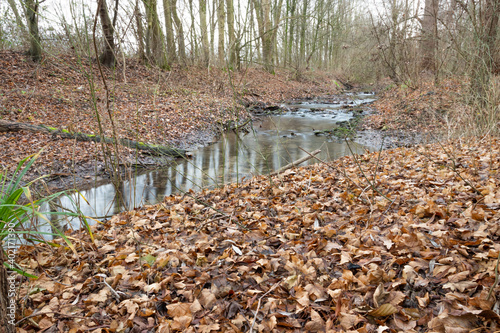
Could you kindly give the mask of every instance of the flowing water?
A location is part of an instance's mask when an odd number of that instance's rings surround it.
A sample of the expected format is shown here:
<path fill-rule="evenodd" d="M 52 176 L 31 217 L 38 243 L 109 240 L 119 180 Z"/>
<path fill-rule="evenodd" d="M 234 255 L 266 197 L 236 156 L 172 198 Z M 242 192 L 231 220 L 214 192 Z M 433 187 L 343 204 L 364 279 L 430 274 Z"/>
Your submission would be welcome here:
<path fill-rule="evenodd" d="M 327 98 L 315 101 L 299 102 L 281 106 L 286 111 L 279 114 L 258 117 L 258 120 L 253 122 L 253 131 L 237 134 L 232 131 L 223 134 L 217 142 L 192 152 L 192 159 L 177 159 L 169 166 L 161 169 L 139 173 L 130 181 L 120 184 L 120 191 L 123 195 L 123 201 L 115 200 L 116 192 L 112 184 L 101 185 L 82 192 L 88 203 L 74 195 L 73 200 L 77 201 L 81 212 L 87 216 L 100 217 L 109 216 L 125 210 L 162 201 L 163 197 L 172 194 L 209 187 L 219 186 L 225 183 L 237 182 L 255 175 L 267 174 L 287 164 L 307 155 L 303 150 L 311 152 L 317 149 L 321 150 L 318 158 L 327 161 L 351 154 L 351 150 L 357 154 L 372 148 L 350 142 L 348 147 L 346 142 L 330 136 L 317 136 L 314 132 L 332 129 L 336 124 L 350 120 L 353 116 L 352 108 L 374 100 L 373 94 L 358 94 Z M 60 198 L 60 205 L 72 208 L 72 202 L 67 198 Z M 314 159 L 309 159 L 304 165 L 318 162 Z"/>

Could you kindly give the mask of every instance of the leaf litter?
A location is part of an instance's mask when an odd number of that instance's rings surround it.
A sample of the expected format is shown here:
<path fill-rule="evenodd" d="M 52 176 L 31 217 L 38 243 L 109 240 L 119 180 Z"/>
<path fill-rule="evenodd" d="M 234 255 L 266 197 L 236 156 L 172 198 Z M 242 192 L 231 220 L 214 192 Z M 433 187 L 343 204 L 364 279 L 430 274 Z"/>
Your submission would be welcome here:
<path fill-rule="evenodd" d="M 71 231 L 79 255 L 64 247 L 22 246 L 17 260 L 28 272 L 39 275 L 39 279 L 22 281 L 18 317 L 20 331 L 118 332 L 129 331 L 184 332 L 490 332 L 498 330 L 500 309 L 497 265 L 500 252 L 500 155 L 498 138 L 487 138 L 477 142 L 455 142 L 396 149 L 341 158 L 337 161 L 292 169 L 273 177 L 256 177 L 238 185 L 230 184 L 220 188 L 166 197 L 162 203 L 118 214 L 105 223 L 93 226 L 95 243 L 82 231 Z"/>

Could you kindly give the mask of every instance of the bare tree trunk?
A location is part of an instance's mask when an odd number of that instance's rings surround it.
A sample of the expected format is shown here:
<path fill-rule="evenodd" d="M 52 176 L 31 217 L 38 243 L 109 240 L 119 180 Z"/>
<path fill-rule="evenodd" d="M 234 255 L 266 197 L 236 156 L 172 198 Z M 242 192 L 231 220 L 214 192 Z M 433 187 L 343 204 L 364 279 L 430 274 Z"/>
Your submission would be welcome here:
<path fill-rule="evenodd" d="M 7 0 L 12 10 L 13 11 L 17 26 L 20 27 L 24 34 L 25 33 L 28 32 L 24 23 L 23 19 L 19 13 L 15 0 Z"/>
<path fill-rule="evenodd" d="M 311 43 L 309 54 L 305 60 L 306 69 L 309 69 L 310 63 L 310 62 L 318 47 L 319 42 L 319 38 L 318 38 L 320 30 L 321 25 L 322 25 L 325 13 L 324 12 L 324 0 L 317 0 L 314 12 L 314 16 L 316 17 L 316 26 L 313 32 L 312 31 L 313 35 Z"/>
<path fill-rule="evenodd" d="M 288 39 L 288 64 L 292 63 L 293 46 L 294 42 L 294 37 L 296 21 L 295 15 L 297 0 L 292 0 L 290 12 L 290 14 L 293 18 L 290 23 L 290 29 Z"/>
<path fill-rule="evenodd" d="M 253 0 L 255 8 L 258 26 L 259 33 L 262 45 L 262 59 L 265 70 L 271 73 L 274 73 L 274 64 L 273 53 L 274 47 L 273 42 L 273 38 L 275 34 L 273 30 L 273 24 L 271 16 L 271 4 L 270 0 Z"/>
<path fill-rule="evenodd" d="M 157 6 L 157 0 L 143 0 L 146 9 L 147 17 L 147 23 L 148 27 L 146 37 L 146 51 L 149 58 L 154 61 L 155 64 L 161 68 L 168 69 L 168 63 L 165 52 L 165 48 L 163 36 L 158 17 Z"/>
<path fill-rule="evenodd" d="M 491 63 L 490 64 L 490 72 L 497 74 L 500 72 L 500 51 L 498 43 L 499 39 L 498 37 L 498 33 L 500 14 L 500 0 L 490 0 L 487 2 L 486 27 L 486 45 L 487 45 Z"/>
<path fill-rule="evenodd" d="M 176 57 L 175 50 L 174 34 L 172 18 L 171 4 L 171 0 L 163 0 L 164 14 L 165 23 L 166 37 L 166 50 L 168 62 L 170 63 L 174 61 Z"/>
<path fill-rule="evenodd" d="M 27 19 L 29 31 L 30 47 L 28 52 L 33 61 L 38 62 L 42 59 L 42 50 L 40 40 L 39 30 L 38 23 L 38 18 L 39 0 L 25 0 L 25 11 Z"/>
<path fill-rule="evenodd" d="M 107 5 L 105 0 L 99 0 L 98 5 L 98 10 L 102 28 L 105 39 L 105 43 L 103 53 L 99 57 L 99 61 L 104 65 L 108 67 L 114 67 L 116 62 L 115 53 L 114 32 L 114 28 L 109 16 Z"/>
<path fill-rule="evenodd" d="M 144 51 L 145 47 L 144 42 L 144 29 L 142 23 L 142 15 L 140 11 L 139 4 L 138 0 L 136 0 L 136 3 L 134 11 L 134 15 L 136 22 L 137 29 L 138 51 L 139 60 L 144 61 L 146 58 Z"/>
<path fill-rule="evenodd" d="M 207 26 L 207 5 L 206 0 L 199 0 L 199 4 L 200 8 L 199 10 L 200 18 L 201 36 L 202 42 L 202 62 L 203 66 L 208 67 L 210 59 L 210 55 L 208 35 Z"/>
<path fill-rule="evenodd" d="M 421 65 L 421 70 L 428 71 L 431 73 L 436 74 L 436 55 L 438 43 L 437 36 L 438 31 L 437 28 L 437 18 L 439 6 L 439 0 L 425 0 L 425 5 L 423 18 L 421 21 L 422 34 L 421 47 L 422 60 Z"/>
<path fill-rule="evenodd" d="M 274 71 L 274 67 L 272 49 L 273 51 L 272 38 L 272 34 L 271 29 L 272 25 L 270 13 L 271 11 L 271 5 L 270 0 L 263 0 L 261 5 L 262 7 L 263 15 L 262 20 L 263 18 L 262 26 L 263 24 L 262 37 L 262 52 L 263 60 L 265 68 L 268 72 L 273 73 Z"/>
<path fill-rule="evenodd" d="M 209 22 L 210 22 L 209 26 L 210 40 L 209 38 L 210 44 L 209 42 L 210 48 L 210 59 L 215 59 L 215 31 L 216 21 L 217 1 L 215 0 L 213 1 L 212 2 L 212 10 L 209 10 L 208 13 Z"/>
<path fill-rule="evenodd" d="M 224 31 L 225 33 L 225 17 L 224 0 L 218 0 L 217 14 L 218 18 L 218 57 L 220 66 L 225 66 L 225 51 L 224 47 L 225 37 Z"/>
<path fill-rule="evenodd" d="M 307 19 L 307 15 L 308 1 L 304 1 L 301 15 L 300 40 L 300 46 L 299 53 L 300 51 L 299 59 L 299 63 L 297 64 L 297 68 L 301 66 L 303 63 L 305 59 L 306 49 L 306 35 Z"/>
<path fill-rule="evenodd" d="M 177 0 L 170 0 L 171 4 L 171 7 L 172 15 L 177 32 L 178 46 L 178 55 L 180 60 L 184 65 L 186 62 L 186 52 L 185 47 L 184 32 L 182 22 L 179 17 L 177 13 Z"/>
<path fill-rule="evenodd" d="M 236 40 L 234 24 L 234 9 L 233 0 L 226 0 L 227 10 L 227 19 L 229 42 L 229 63 L 231 67 L 235 67 L 239 69 L 240 67 L 239 58 L 236 53 L 239 52 L 239 44 Z"/>
<path fill-rule="evenodd" d="M 280 22 L 281 19 L 282 9 L 283 0 L 276 0 L 272 9 L 273 13 L 273 19 L 271 35 L 272 41 L 271 39 L 272 49 L 272 61 L 273 63 L 277 62 L 277 56 L 276 58 L 277 50 L 277 35 Z"/>
<path fill-rule="evenodd" d="M 193 0 L 188 0 L 189 2 L 189 9 L 191 20 L 190 34 L 191 40 L 191 52 L 190 52 L 192 62 L 199 54 L 199 49 L 198 42 L 195 31 L 195 18 L 193 6 Z"/>

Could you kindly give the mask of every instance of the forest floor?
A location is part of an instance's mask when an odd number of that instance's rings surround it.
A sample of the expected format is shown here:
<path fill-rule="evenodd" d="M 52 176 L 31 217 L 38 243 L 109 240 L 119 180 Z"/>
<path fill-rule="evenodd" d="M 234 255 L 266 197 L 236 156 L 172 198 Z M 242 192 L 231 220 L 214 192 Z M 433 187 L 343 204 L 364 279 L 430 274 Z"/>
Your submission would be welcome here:
<path fill-rule="evenodd" d="M 399 332 L 492 332 L 498 330 L 500 322 L 496 265 L 500 256 L 500 141 L 495 137 L 450 141 L 386 150 L 293 169 L 272 177 L 262 176 L 220 188 L 166 197 L 162 203 L 118 214 L 106 222 L 92 226 L 92 236 L 81 230 L 67 232 L 73 246 L 22 246 L 15 261 L 28 272 L 39 276 L 38 280 L 19 277 L 17 324 L 19 332 L 139 332 L 146 331 L 169 332 Z M 214 134 L 198 135 L 207 129 L 218 132 L 217 124 L 249 117 L 244 108 L 234 101 L 234 90 L 248 104 L 271 105 L 287 99 L 336 93 L 335 78 L 320 73 L 295 82 L 286 72 L 273 76 L 254 69 L 233 76 L 233 90 L 224 71 L 178 68 L 166 74 L 135 65 L 136 73 L 128 69 L 126 83 L 121 70 L 108 73 L 114 95 L 114 112 L 120 133 L 149 142 L 192 147 Z M 90 92 L 83 73 L 69 58 L 35 67 L 15 52 L 0 56 L 1 119 L 63 127 L 70 131 L 95 132 Z M 363 121 L 364 129 L 382 132 L 446 133 L 446 115 L 458 105 L 461 85 L 448 80 L 438 87 L 424 84 L 418 90 L 399 88 L 385 90 L 373 105 L 377 112 Z M 99 149 L 95 144 L 64 141 L 44 134 L 22 133 L 0 133 L 0 163 L 11 170 L 20 159 L 46 145 L 39 172 L 73 172 L 75 168 L 95 159 Z M 105 110 L 105 94 L 94 67 L 98 109 Z M 91 73 L 87 64 L 84 73 Z"/>
<path fill-rule="evenodd" d="M 274 177 L 260 176 L 238 185 L 232 184 L 213 190 L 166 197 L 162 203 L 118 214 L 106 222 L 92 227 L 93 241 L 84 230 L 69 234 L 74 246 L 23 246 L 17 254 L 16 262 L 39 279 L 20 279 L 18 322 L 19 332 L 144 332 L 391 332 L 493 332 L 499 329 L 500 319 L 496 268 L 500 252 L 500 141 L 494 137 L 481 140 L 393 149 L 290 170 Z"/>

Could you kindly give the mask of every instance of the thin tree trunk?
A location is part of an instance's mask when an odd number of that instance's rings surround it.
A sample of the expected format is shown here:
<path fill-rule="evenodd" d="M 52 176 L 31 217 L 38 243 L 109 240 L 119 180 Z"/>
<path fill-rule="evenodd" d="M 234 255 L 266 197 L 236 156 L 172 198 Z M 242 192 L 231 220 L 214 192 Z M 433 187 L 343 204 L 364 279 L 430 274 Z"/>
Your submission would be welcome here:
<path fill-rule="evenodd" d="M 145 48 L 144 41 L 144 29 L 142 23 L 142 15 L 140 11 L 139 4 L 138 0 L 136 0 L 136 3 L 134 11 L 134 15 L 136 22 L 137 29 L 138 51 L 138 55 L 140 60 L 143 61 L 147 58 L 144 52 Z"/>
<path fill-rule="evenodd" d="M 102 28 L 105 39 L 105 43 L 103 53 L 99 57 L 99 61 L 104 65 L 108 67 L 114 67 L 116 62 L 115 53 L 114 32 L 114 28 L 110 19 L 107 7 L 106 0 L 99 0 L 98 5 L 98 10 Z"/>
<path fill-rule="evenodd" d="M 295 15 L 296 7 L 297 0 L 292 0 L 291 4 L 290 13 L 290 17 L 292 17 L 290 20 L 290 25 L 288 39 L 288 49 L 286 53 L 288 54 L 288 60 L 287 58 L 288 65 L 292 63 L 293 46 L 294 36 L 294 32 L 296 21 Z"/>
<path fill-rule="evenodd" d="M 472 90 L 480 100 L 481 105 L 487 105 L 487 91 L 491 75 L 492 75 L 495 69 L 495 60 L 499 59 L 497 42 L 498 38 L 498 29 L 500 14 L 500 0 L 487 0 L 481 16 L 481 35 L 479 36 L 478 47 L 478 53 L 474 61 L 471 86 Z"/>
<path fill-rule="evenodd" d="M 274 67 L 272 53 L 273 49 L 272 40 L 272 33 L 271 29 L 272 25 L 270 13 L 271 11 L 271 5 L 270 0 L 253 0 L 254 5 L 256 14 L 257 22 L 260 38 L 262 45 L 262 60 L 265 70 L 270 73 L 274 73 Z"/>
<path fill-rule="evenodd" d="M 281 19 L 282 9 L 283 0 L 276 0 L 273 10 L 274 11 L 272 27 L 272 37 L 271 35 L 272 40 L 271 42 L 272 46 L 272 50 L 273 64 L 277 61 L 277 56 L 276 58 L 277 50 L 277 35 L 280 22 Z"/>
<path fill-rule="evenodd" d="M 422 70 L 435 74 L 436 72 L 436 65 L 437 37 L 437 17 L 439 6 L 439 0 L 425 0 L 425 5 L 423 19 L 421 20 L 422 36 L 421 44 L 422 61 L 420 66 Z"/>
<path fill-rule="evenodd" d="M 195 58 L 199 56 L 199 50 L 198 41 L 195 32 L 195 18 L 193 6 L 193 0 L 188 0 L 189 2 L 189 9 L 191 20 L 190 34 L 191 40 L 191 59 L 193 62 Z"/>
<path fill-rule="evenodd" d="M 27 33 L 27 30 L 25 25 L 23 19 L 19 13 L 15 0 L 7 0 L 11 8 L 15 18 L 16 24 L 19 28 L 20 27 L 23 32 L 23 33 Z"/>
<path fill-rule="evenodd" d="M 199 10 L 200 18 L 201 36 L 202 40 L 202 62 L 203 66 L 208 67 L 210 58 L 209 42 L 208 38 L 207 23 L 207 7 L 206 0 L 199 0 L 199 4 L 200 8 Z"/>
<path fill-rule="evenodd" d="M 307 15 L 308 1 L 304 1 L 301 16 L 300 44 L 299 53 L 300 51 L 299 58 L 299 62 L 296 67 L 298 67 L 302 65 L 305 59 L 306 49 L 306 35 L 307 19 Z"/>
<path fill-rule="evenodd" d="M 149 58 L 153 60 L 155 64 L 161 68 L 168 69 L 168 63 L 165 52 L 165 48 L 163 36 L 158 17 L 157 6 L 157 0 L 143 0 L 146 8 L 148 29 L 147 30 L 147 42 L 146 47 L 147 53 Z"/>
<path fill-rule="evenodd" d="M 25 11 L 27 19 L 29 31 L 30 48 L 28 52 L 32 60 L 36 62 L 40 61 L 42 57 L 42 50 L 40 40 L 39 30 L 38 23 L 38 18 L 39 0 L 25 0 Z"/>
<path fill-rule="evenodd" d="M 239 46 L 236 40 L 234 24 L 234 9 L 233 0 L 226 0 L 227 8 L 227 18 L 229 46 L 229 63 L 231 67 L 236 68 L 240 68 L 239 58 L 236 53 L 238 51 L 239 53 Z"/>
<path fill-rule="evenodd" d="M 225 51 L 224 47 L 225 37 L 224 31 L 225 33 L 225 19 L 224 0 L 218 0 L 217 14 L 218 18 L 218 57 L 220 66 L 225 66 Z"/>
<path fill-rule="evenodd" d="M 186 52 L 184 36 L 184 32 L 182 22 L 179 17 L 177 13 L 177 0 L 170 0 L 171 4 L 171 7 L 172 15 L 177 32 L 178 46 L 178 55 L 181 62 L 181 63 L 185 64 L 186 62 Z"/>
<path fill-rule="evenodd" d="M 208 12 L 208 16 L 210 23 L 209 27 L 210 39 L 209 38 L 210 44 L 209 42 L 210 48 L 210 59 L 215 59 L 215 31 L 216 21 L 217 1 L 215 0 L 213 1 L 212 2 L 212 10 Z"/>
<path fill-rule="evenodd" d="M 324 17 L 324 0 L 319 0 L 316 2 L 316 6 L 314 11 L 316 19 L 316 26 L 313 32 L 313 36 L 312 40 L 310 44 L 311 44 L 309 55 L 308 55 L 306 61 L 305 59 L 306 69 L 308 69 L 309 68 L 311 60 L 316 51 L 318 47 L 319 41 L 319 37 L 320 28 L 322 24 Z"/>
<path fill-rule="evenodd" d="M 268 72 L 273 73 L 274 71 L 274 67 L 272 53 L 273 48 L 272 41 L 272 34 L 271 30 L 272 24 L 270 15 L 271 9 L 271 5 L 270 0 L 263 0 L 262 3 L 263 18 L 262 43 L 262 48 L 263 60 L 265 68 Z"/>
<path fill-rule="evenodd" d="M 172 18 L 171 4 L 171 0 L 163 0 L 164 16 L 165 21 L 166 41 L 166 50 L 168 62 L 170 63 L 174 61 L 176 57 L 175 50 L 174 34 Z"/>

